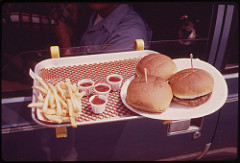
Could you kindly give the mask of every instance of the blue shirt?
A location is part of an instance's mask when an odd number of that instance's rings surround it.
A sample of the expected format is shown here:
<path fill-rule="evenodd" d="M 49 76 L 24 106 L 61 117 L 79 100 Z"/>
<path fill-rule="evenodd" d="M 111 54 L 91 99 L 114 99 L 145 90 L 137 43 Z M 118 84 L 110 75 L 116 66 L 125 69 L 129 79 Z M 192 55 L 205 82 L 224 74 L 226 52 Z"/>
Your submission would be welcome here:
<path fill-rule="evenodd" d="M 97 24 L 93 26 L 94 21 L 96 17 L 97 13 L 96 11 L 91 15 L 88 26 L 82 37 L 80 42 L 80 46 L 103 45 L 109 44 L 113 46 L 104 46 L 104 49 L 115 51 L 134 50 L 134 41 L 137 39 L 143 39 L 146 45 L 148 40 L 150 42 L 152 35 L 152 31 L 143 20 L 133 9 L 133 8 L 126 4 L 121 4 L 111 13 Z"/>

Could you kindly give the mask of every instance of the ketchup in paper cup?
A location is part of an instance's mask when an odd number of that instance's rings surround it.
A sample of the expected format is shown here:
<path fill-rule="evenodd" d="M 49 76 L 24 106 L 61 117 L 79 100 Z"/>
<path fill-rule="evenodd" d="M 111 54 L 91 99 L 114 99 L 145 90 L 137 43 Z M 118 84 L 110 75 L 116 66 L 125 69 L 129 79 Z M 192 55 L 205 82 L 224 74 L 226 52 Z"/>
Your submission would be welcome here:
<path fill-rule="evenodd" d="M 108 101 L 107 97 L 106 97 L 103 95 L 94 95 L 89 98 L 89 102 L 91 106 L 92 110 L 95 114 L 99 114 L 104 112 L 106 108 L 106 105 Z"/>
<path fill-rule="evenodd" d="M 120 89 L 122 82 L 123 79 L 120 75 L 114 74 L 107 76 L 107 81 L 109 85 L 110 85 L 112 90 L 115 91 L 120 90 Z"/>
<path fill-rule="evenodd" d="M 108 84 L 104 83 L 99 83 L 95 85 L 94 88 L 95 93 L 99 95 L 103 95 L 108 98 L 109 93 L 111 89 L 111 88 Z"/>
<path fill-rule="evenodd" d="M 92 93 L 94 89 L 94 81 L 93 81 L 89 79 L 82 79 L 84 80 L 80 80 L 77 85 L 79 86 L 77 87 L 81 90 L 86 92 L 86 96 L 89 96 L 91 93 L 92 95 Z"/>

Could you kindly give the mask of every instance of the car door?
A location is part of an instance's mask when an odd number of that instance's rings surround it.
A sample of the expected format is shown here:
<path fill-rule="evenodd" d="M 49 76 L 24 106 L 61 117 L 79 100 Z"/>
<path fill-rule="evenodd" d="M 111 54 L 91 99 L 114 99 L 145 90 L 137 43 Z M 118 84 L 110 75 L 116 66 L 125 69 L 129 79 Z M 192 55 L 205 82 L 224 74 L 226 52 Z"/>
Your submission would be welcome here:
<path fill-rule="evenodd" d="M 117 139 L 114 145 L 113 151 L 106 152 L 111 155 L 111 160 L 192 160 L 197 160 L 202 159 L 209 150 L 213 141 L 217 137 L 217 127 L 219 123 L 221 108 L 220 110 L 204 117 L 189 120 L 173 121 L 169 124 L 163 124 L 162 121 L 145 118 L 143 117 L 126 121 L 120 123 L 118 129 L 122 131 L 116 133 L 121 135 L 116 135 Z M 170 54 L 171 58 L 179 57 L 176 52 L 183 52 L 184 56 L 186 56 L 195 49 L 193 53 L 196 56 L 210 63 L 220 69 L 217 65 L 222 63 L 216 62 L 211 62 L 212 58 L 215 61 L 220 55 L 220 53 L 224 53 L 225 49 L 222 49 L 222 46 L 226 46 L 228 38 L 224 38 L 220 39 L 220 36 L 227 35 L 230 30 L 228 20 L 233 20 L 231 15 L 235 6 L 218 4 L 216 5 L 212 5 L 212 17 L 209 19 L 213 22 L 209 23 L 209 31 L 207 39 L 203 38 L 202 39 L 194 40 L 192 46 L 180 46 L 178 41 L 167 40 L 152 42 L 150 49 L 166 54 Z M 95 158 L 102 159 L 104 160 L 104 149 L 103 151 L 95 155 Z M 100 141 L 99 148 L 105 145 L 104 142 Z M 83 158 L 87 159 L 89 157 L 86 152 Z M 99 131 L 103 126 L 95 126 L 100 129 L 95 131 Z M 112 127 L 115 133 L 115 127 Z M 220 41 L 222 45 L 218 45 Z M 112 130 L 107 132 L 111 133 Z M 98 134 L 96 134 L 95 140 Z"/>
<path fill-rule="evenodd" d="M 238 111 L 238 88 L 239 56 L 239 47 L 238 49 L 239 44 L 238 31 L 239 33 L 238 24 L 238 7 L 231 5 L 225 6 L 226 14 L 226 20 L 225 25 L 223 30 L 229 31 L 228 37 L 224 37 L 220 40 L 219 45 L 223 49 L 218 51 L 216 59 L 214 64 L 216 68 L 218 68 L 223 75 L 227 83 L 228 87 L 228 96 L 227 100 L 225 104 L 221 109 L 219 115 L 218 123 L 214 137 L 211 144 L 211 147 L 207 153 L 203 160 L 224 160 L 222 159 L 231 160 L 237 160 L 237 154 L 238 146 L 237 148 L 238 140 L 238 120 L 239 116 Z M 232 16 L 232 19 L 228 18 Z"/>
<path fill-rule="evenodd" d="M 122 132 L 119 143 L 114 155 L 115 159 L 126 160 L 133 160 L 137 158 L 140 160 L 148 160 L 153 157 L 156 160 L 188 160 L 201 159 L 201 158 L 210 146 L 214 136 L 219 116 L 219 111 L 201 118 L 178 121 L 173 121 L 169 124 L 164 124 L 160 121 L 145 118 L 140 120 L 128 121 Z M 168 55 L 172 58 L 189 57 L 189 53 L 193 53 L 195 57 L 208 61 L 207 58 L 211 58 L 212 52 L 210 52 L 206 55 L 204 55 L 209 49 L 207 49 L 208 44 L 205 38 L 209 40 L 213 38 L 204 37 L 192 42 L 187 46 L 178 41 L 167 40 L 152 42 L 150 48 L 161 53 Z M 217 22 L 206 23 L 209 27 L 209 33 L 213 31 L 217 31 L 222 22 L 218 22 L 219 19 L 224 19 L 224 14 L 223 5 L 213 5 L 212 9 L 214 20 Z M 173 11 L 177 9 L 181 10 L 181 8 L 187 12 L 186 8 L 190 7 L 188 11 L 194 8 L 199 8 L 193 4 L 178 4 L 176 8 L 172 7 L 171 4 L 165 3 L 163 6 L 167 8 L 168 10 Z M 165 18 L 168 19 L 168 13 L 165 13 Z M 211 45 L 214 45 L 214 37 Z M 210 46 L 210 50 L 215 47 Z M 210 6 L 206 5 L 205 9 Z M 155 6 L 161 12 L 159 8 Z"/>
<path fill-rule="evenodd" d="M 219 149 L 225 147 L 233 147 L 236 142 L 236 117 L 230 118 L 238 113 L 236 107 L 237 99 L 236 83 L 238 79 L 238 75 L 225 73 L 225 78 L 227 82 L 229 91 L 229 97 L 227 103 L 219 110 L 209 115 L 197 118 L 171 122 L 152 119 L 140 116 L 136 116 L 124 118 L 120 121 L 113 121 L 109 123 L 103 123 L 87 125 L 80 125 L 77 129 L 67 128 L 68 137 L 64 138 L 56 139 L 55 129 L 41 126 L 35 123 L 31 118 L 31 112 L 26 106 L 32 99 L 28 92 L 29 96 L 23 95 L 15 97 L 17 91 L 3 94 L 7 97 L 2 98 L 2 147 L 3 151 L 2 155 L 5 160 L 64 160 L 64 159 L 86 161 L 131 161 L 170 160 L 190 160 L 203 159 L 211 149 Z M 181 10 L 181 14 L 186 12 L 193 13 L 199 12 L 199 15 L 205 15 L 198 11 L 204 8 L 208 11 L 204 14 L 210 16 L 204 22 L 203 29 L 208 29 L 203 31 L 203 36 L 197 39 L 191 40 L 189 45 L 181 44 L 177 38 L 172 39 L 167 39 L 159 41 L 162 32 L 158 31 L 149 49 L 162 53 L 168 54 L 173 58 L 184 57 L 188 57 L 191 51 L 195 58 L 199 58 L 208 62 L 213 65 L 219 70 L 223 67 L 229 70 L 229 64 L 223 63 L 229 56 L 226 52 L 227 48 L 223 48 L 228 42 L 228 37 L 230 29 L 229 25 L 234 21 L 231 14 L 235 9 L 234 5 L 203 3 L 198 8 L 199 3 L 173 3 L 167 3 L 147 4 L 153 8 L 152 12 L 165 8 L 165 11 Z M 158 16 L 152 17 L 151 8 L 143 12 L 149 13 L 150 18 L 145 19 L 153 21 L 155 32 L 159 26 L 156 20 Z M 37 62 L 47 56 L 42 53 L 33 53 Z M 23 88 L 24 80 L 16 84 L 10 81 L 12 87 Z M 226 122 L 235 126 L 232 133 L 227 130 Z M 224 138 L 231 139 L 225 143 L 220 143 Z M 141 4 L 135 4 L 141 13 Z M 166 38 L 172 34 L 169 28 L 170 33 L 165 35 Z M 232 112 L 228 112 L 228 108 L 234 108 Z M 31 86 L 31 81 L 27 81 Z"/>

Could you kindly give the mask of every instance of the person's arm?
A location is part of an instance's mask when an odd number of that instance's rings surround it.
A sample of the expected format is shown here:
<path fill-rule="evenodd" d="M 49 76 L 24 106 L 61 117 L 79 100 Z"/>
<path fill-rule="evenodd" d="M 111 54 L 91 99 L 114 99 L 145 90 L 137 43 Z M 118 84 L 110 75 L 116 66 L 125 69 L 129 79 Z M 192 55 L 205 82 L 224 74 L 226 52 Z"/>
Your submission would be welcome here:
<path fill-rule="evenodd" d="M 56 35 L 58 39 L 59 43 L 59 46 L 63 48 L 67 48 L 72 46 L 71 43 L 71 36 L 73 32 L 73 29 L 68 25 L 60 20 L 59 19 L 58 24 L 56 27 Z"/>
<path fill-rule="evenodd" d="M 56 27 L 56 34 L 59 41 L 59 46 L 65 48 L 71 47 L 71 39 L 73 32 L 74 28 L 73 26 L 76 22 L 77 24 L 77 15 L 78 9 L 77 11 L 77 6 L 73 4 L 69 4 L 65 6 L 65 12 L 68 12 L 68 14 L 66 14 L 71 16 L 64 19 L 69 19 L 71 20 L 71 24 L 65 22 L 60 19 L 58 21 L 58 25 Z"/>

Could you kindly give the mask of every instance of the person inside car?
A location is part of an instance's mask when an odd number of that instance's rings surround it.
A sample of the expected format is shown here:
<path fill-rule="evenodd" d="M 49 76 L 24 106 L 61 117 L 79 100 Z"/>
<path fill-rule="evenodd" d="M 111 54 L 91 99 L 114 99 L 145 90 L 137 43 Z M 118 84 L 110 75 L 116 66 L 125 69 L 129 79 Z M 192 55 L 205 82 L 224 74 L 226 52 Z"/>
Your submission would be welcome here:
<path fill-rule="evenodd" d="M 56 29 L 57 36 L 59 36 L 60 45 L 61 47 L 82 46 L 107 45 L 110 46 L 105 46 L 98 51 L 112 50 L 113 51 L 120 51 L 133 50 L 134 41 L 137 39 L 143 39 L 145 43 L 151 40 L 152 35 L 152 31 L 146 23 L 140 16 L 131 6 L 127 4 L 111 3 L 103 3 L 99 4 L 91 3 L 87 5 L 94 10 L 89 19 L 89 22 L 85 31 L 79 40 L 73 40 L 74 32 L 79 29 L 74 29 L 71 23 L 67 23 L 59 19 Z M 80 22 L 76 22 L 77 18 L 73 15 L 77 15 L 76 12 L 78 12 L 75 7 L 72 6 L 71 8 L 67 8 L 70 14 L 73 17 L 72 22 L 77 23 L 82 23 Z"/>

